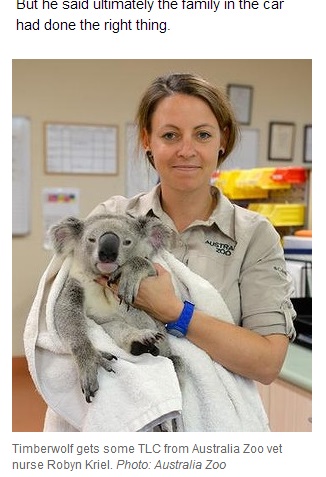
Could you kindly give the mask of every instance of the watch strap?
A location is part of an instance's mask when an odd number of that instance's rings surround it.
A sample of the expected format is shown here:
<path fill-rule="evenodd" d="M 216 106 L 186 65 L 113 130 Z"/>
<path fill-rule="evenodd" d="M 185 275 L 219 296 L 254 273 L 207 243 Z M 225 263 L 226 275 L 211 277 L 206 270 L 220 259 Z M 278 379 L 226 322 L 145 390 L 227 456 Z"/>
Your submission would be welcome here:
<path fill-rule="evenodd" d="M 188 301 L 184 301 L 184 306 L 182 311 L 177 321 L 169 323 L 166 326 L 167 331 L 171 334 L 182 337 L 186 335 L 188 330 L 189 325 L 193 315 L 195 309 L 195 305 Z"/>

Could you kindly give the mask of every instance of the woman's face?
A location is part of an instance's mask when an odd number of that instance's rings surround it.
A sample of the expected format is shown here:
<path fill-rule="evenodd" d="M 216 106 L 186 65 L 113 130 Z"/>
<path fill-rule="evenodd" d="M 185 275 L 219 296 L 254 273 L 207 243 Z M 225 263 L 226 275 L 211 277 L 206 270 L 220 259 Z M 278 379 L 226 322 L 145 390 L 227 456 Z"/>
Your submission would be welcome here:
<path fill-rule="evenodd" d="M 162 184 L 177 190 L 188 191 L 201 188 L 207 188 L 210 182 L 211 176 L 217 165 L 218 153 L 221 148 L 226 149 L 217 119 L 205 101 L 197 97 L 181 94 L 175 94 L 160 101 L 152 117 L 151 134 L 145 132 L 143 142 L 144 148 L 151 151 L 154 159 L 154 163 Z"/>

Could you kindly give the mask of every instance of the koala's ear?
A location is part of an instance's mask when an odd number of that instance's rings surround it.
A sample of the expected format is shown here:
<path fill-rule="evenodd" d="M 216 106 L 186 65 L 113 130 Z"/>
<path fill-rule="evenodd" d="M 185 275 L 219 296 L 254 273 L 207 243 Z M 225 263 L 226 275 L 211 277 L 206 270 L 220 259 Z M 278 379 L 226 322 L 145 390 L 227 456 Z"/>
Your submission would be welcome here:
<path fill-rule="evenodd" d="M 159 219 L 151 217 L 142 216 L 137 219 L 139 229 L 144 238 L 148 240 L 151 246 L 156 250 L 167 247 L 170 241 L 171 236 L 171 232 Z"/>
<path fill-rule="evenodd" d="M 61 254 L 68 254 L 73 251 L 76 240 L 81 237 L 84 229 L 84 222 L 74 217 L 68 217 L 57 224 L 52 226 L 49 231 L 49 235 L 53 246 L 56 253 Z"/>

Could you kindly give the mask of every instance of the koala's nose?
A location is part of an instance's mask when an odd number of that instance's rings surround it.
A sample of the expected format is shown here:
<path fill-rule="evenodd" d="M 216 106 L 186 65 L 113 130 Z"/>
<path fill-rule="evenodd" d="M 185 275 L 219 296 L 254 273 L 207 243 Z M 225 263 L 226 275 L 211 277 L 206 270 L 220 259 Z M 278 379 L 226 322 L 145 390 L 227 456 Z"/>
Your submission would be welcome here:
<path fill-rule="evenodd" d="M 120 238 L 114 233 L 105 233 L 100 237 L 99 242 L 98 254 L 100 262 L 114 262 L 118 257 Z"/>

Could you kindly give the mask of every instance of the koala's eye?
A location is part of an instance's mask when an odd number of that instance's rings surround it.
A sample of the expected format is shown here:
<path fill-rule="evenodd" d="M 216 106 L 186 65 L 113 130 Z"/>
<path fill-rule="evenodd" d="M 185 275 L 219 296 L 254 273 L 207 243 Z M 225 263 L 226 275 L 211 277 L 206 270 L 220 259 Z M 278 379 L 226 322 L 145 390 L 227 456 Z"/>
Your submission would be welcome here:
<path fill-rule="evenodd" d="M 126 239 L 123 241 L 123 245 L 127 246 L 131 245 L 132 242 L 130 241 L 132 240 Z"/>
<path fill-rule="evenodd" d="M 88 239 L 89 242 L 94 243 L 95 243 L 96 240 L 94 239 L 96 238 L 90 237 Z"/>

